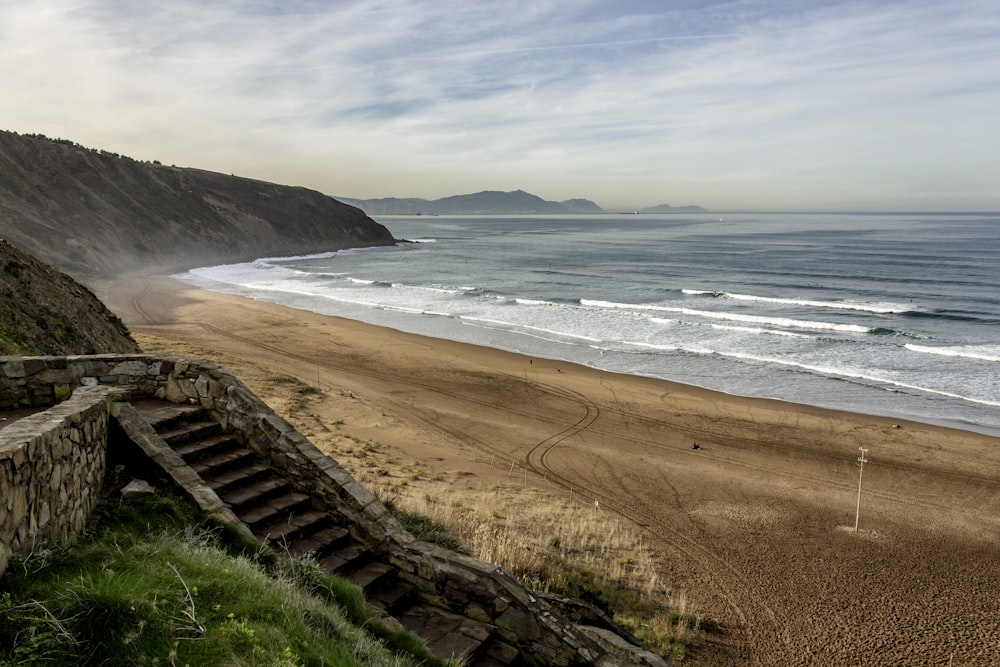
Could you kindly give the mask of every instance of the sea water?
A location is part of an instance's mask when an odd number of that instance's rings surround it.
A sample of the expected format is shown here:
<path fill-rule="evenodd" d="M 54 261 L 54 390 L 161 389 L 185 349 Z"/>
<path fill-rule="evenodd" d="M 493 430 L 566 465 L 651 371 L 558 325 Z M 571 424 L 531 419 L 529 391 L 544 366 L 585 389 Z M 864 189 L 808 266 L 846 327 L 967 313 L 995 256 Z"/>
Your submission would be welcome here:
<path fill-rule="evenodd" d="M 865 413 L 895 416 L 1000 434 L 1000 213 L 734 213 L 712 214 L 532 216 L 423 216 L 378 218 L 402 243 L 393 247 L 358 249 L 305 257 L 260 259 L 249 263 L 201 268 L 179 277 L 203 287 L 429 335 L 579 363 L 616 372 L 669 379 L 740 395 L 774 398 Z"/>

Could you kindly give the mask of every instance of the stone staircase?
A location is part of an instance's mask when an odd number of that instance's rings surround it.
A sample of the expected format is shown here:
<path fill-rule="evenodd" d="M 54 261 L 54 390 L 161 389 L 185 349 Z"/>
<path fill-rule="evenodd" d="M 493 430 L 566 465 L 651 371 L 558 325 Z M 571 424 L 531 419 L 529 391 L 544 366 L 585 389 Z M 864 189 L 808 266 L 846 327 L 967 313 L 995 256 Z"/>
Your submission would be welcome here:
<path fill-rule="evenodd" d="M 162 439 L 188 464 L 260 541 L 291 557 L 310 556 L 327 572 L 343 577 L 361 587 L 371 605 L 380 609 L 406 629 L 423 638 L 433 654 L 475 667 L 517 667 L 530 664 L 515 648 L 498 637 L 491 625 L 458 615 L 423 598 L 415 586 L 404 579 L 396 567 L 351 533 L 349 526 L 335 514 L 319 509 L 310 496 L 295 489 L 293 482 L 241 444 L 237 438 L 227 433 L 199 407 L 162 401 L 146 401 L 133 404 Z"/>

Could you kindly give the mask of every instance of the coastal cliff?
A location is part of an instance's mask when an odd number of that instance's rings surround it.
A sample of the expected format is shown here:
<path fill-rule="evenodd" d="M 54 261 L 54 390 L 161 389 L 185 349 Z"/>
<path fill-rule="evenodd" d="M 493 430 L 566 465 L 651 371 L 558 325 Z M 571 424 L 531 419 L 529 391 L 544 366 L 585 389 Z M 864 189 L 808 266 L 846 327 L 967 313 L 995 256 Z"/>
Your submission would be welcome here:
<path fill-rule="evenodd" d="M 201 265 L 249 260 L 257 257 L 314 253 L 346 248 L 394 244 L 390 232 L 357 209 L 312 190 L 200 170 L 139 161 L 105 151 L 85 148 L 71 141 L 0 131 L 0 237 L 59 269 L 85 281 L 142 273 L 175 271 Z"/>

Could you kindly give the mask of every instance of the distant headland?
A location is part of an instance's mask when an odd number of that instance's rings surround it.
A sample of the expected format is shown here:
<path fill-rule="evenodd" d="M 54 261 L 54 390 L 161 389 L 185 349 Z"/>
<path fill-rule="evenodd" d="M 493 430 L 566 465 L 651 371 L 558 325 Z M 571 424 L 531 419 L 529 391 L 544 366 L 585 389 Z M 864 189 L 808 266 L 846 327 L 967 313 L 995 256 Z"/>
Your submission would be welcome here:
<path fill-rule="evenodd" d="M 519 215 L 532 214 L 598 214 L 616 211 L 607 211 L 591 200 L 580 198 L 571 199 L 560 202 L 545 200 L 538 196 L 519 189 L 514 191 L 484 191 L 476 193 L 450 196 L 434 200 L 392 197 L 361 199 L 333 195 L 338 201 L 357 207 L 368 215 L 439 215 L 458 214 L 462 215 L 493 214 Z M 708 211 L 698 206 L 686 206 L 674 207 L 667 204 L 660 205 L 626 212 L 631 213 L 703 213 Z"/>

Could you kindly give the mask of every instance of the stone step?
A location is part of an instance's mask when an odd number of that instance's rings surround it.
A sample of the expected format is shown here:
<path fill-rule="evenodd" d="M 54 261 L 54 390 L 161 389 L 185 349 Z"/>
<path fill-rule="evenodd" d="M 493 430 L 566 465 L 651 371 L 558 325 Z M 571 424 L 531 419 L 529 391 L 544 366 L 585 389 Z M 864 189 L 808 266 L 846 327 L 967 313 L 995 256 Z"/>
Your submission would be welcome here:
<path fill-rule="evenodd" d="M 220 424 L 214 421 L 203 420 L 195 422 L 184 422 L 168 428 L 161 427 L 154 427 L 162 439 L 176 449 L 178 445 L 206 439 L 222 432 Z"/>
<path fill-rule="evenodd" d="M 205 480 L 207 485 L 220 496 L 233 490 L 249 485 L 266 478 L 276 476 L 272 468 L 266 464 L 255 461 L 246 461 L 244 465 L 223 472 L 210 479 Z"/>
<path fill-rule="evenodd" d="M 292 491 L 286 491 L 285 493 L 269 499 L 265 498 L 260 502 L 249 506 L 237 515 L 243 523 L 247 524 L 253 532 L 258 533 L 257 528 L 270 526 L 290 520 L 301 510 L 306 510 L 311 508 L 309 496 Z"/>
<path fill-rule="evenodd" d="M 191 464 L 191 468 L 200 476 L 206 480 L 213 478 L 227 471 L 236 469 L 256 461 L 254 454 L 250 450 L 244 449 L 227 451 Z"/>
<path fill-rule="evenodd" d="M 196 420 L 203 414 L 203 408 L 198 405 L 176 404 L 158 400 L 142 400 L 140 401 L 133 401 L 132 405 L 158 433 L 163 430 L 168 430 L 176 425 Z"/>
<path fill-rule="evenodd" d="M 298 540 L 316 533 L 326 525 L 330 520 L 327 514 L 319 510 L 309 509 L 302 512 L 289 515 L 271 524 L 259 525 L 251 530 L 262 542 L 290 549 Z"/>
<path fill-rule="evenodd" d="M 372 592 L 368 599 L 371 605 L 390 615 L 396 615 L 416 602 L 418 598 L 417 591 L 414 585 L 396 577 L 389 583 Z"/>
<path fill-rule="evenodd" d="M 343 548 L 351 542 L 351 536 L 348 530 L 340 526 L 327 526 L 308 536 L 298 540 L 289 546 L 289 552 L 294 557 L 311 555 L 318 561 L 339 549 Z"/>
<path fill-rule="evenodd" d="M 361 567 L 346 575 L 346 579 L 358 586 L 365 592 L 366 596 L 373 591 L 378 589 L 387 584 L 396 577 L 396 569 L 392 566 L 379 561 L 370 561 Z"/>
<path fill-rule="evenodd" d="M 287 480 L 272 474 L 242 486 L 231 489 L 217 495 L 238 515 L 257 503 L 261 503 L 277 497 L 291 490 L 291 484 Z"/>
<path fill-rule="evenodd" d="M 405 628 L 425 639 L 430 650 L 436 655 L 442 658 L 455 660 L 462 664 L 476 664 L 479 656 L 492 636 L 492 629 L 487 625 L 426 605 L 415 605 L 396 617 Z"/>
<path fill-rule="evenodd" d="M 319 564 L 328 572 L 343 576 L 361 567 L 372 559 L 373 555 L 364 547 L 355 543 L 351 543 L 321 559 Z"/>
<path fill-rule="evenodd" d="M 176 444 L 170 443 L 173 449 L 189 464 L 197 462 L 225 452 L 237 449 L 245 449 L 237 440 L 229 435 L 220 433 L 207 438 Z"/>

